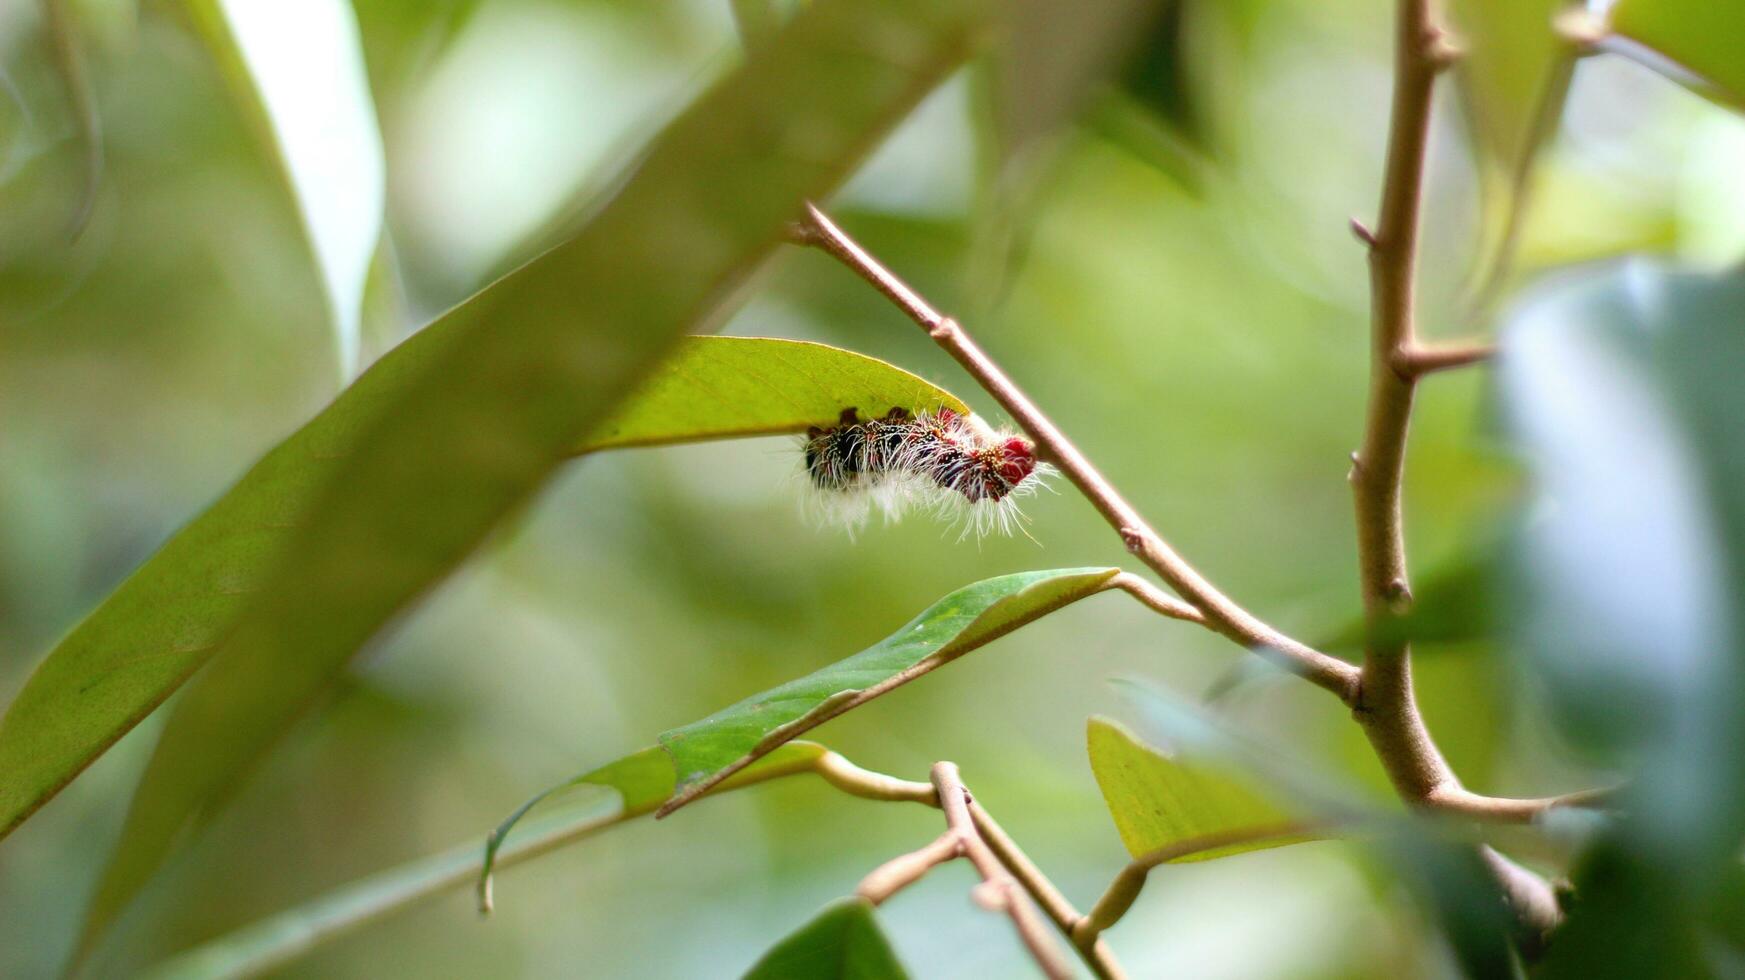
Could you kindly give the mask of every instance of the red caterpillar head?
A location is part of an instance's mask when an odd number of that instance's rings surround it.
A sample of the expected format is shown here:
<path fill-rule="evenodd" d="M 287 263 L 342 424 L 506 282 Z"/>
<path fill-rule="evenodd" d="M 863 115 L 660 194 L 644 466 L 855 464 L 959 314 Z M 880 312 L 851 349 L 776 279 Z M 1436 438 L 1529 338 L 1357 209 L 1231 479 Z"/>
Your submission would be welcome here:
<path fill-rule="evenodd" d="M 1001 444 L 1003 459 L 997 466 L 996 471 L 1009 485 L 1016 486 L 1033 473 L 1037 464 L 1033 445 L 1027 440 L 1020 437 L 1009 437 Z"/>

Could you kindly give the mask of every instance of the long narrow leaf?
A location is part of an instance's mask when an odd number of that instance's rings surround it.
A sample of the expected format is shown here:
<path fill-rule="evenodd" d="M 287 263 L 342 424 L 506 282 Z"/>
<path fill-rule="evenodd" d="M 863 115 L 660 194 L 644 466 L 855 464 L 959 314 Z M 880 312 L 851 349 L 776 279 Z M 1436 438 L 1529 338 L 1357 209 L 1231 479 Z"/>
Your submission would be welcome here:
<path fill-rule="evenodd" d="M 494 861 L 499 868 L 518 864 L 651 811 L 671 792 L 674 780 L 671 762 L 659 748 L 652 746 L 564 784 L 563 788 L 586 785 L 597 791 L 585 804 L 574 801 L 521 825 L 521 832 L 506 842 L 507 825 L 493 836 L 489 852 L 472 842 L 371 875 L 332 890 L 316 898 L 180 952 L 147 972 L 155 980 L 224 980 L 257 975 L 283 965 L 338 936 L 357 929 L 419 901 L 472 882 Z M 814 742 L 795 742 L 719 788 L 723 791 L 811 770 L 827 750 Z"/>
<path fill-rule="evenodd" d="M 209 48 L 226 69 L 249 116 L 268 133 L 300 213 L 328 303 L 342 377 L 349 380 L 358 368 L 364 291 L 383 230 L 386 166 L 354 12 L 345 0 L 301 0 L 293 5 L 273 0 L 195 0 L 188 5 Z"/>
<path fill-rule="evenodd" d="M 856 655 L 738 703 L 700 721 L 661 734 L 660 741 L 673 758 L 679 777 L 679 789 L 658 813 L 665 816 L 789 740 L 928 671 L 1055 610 L 1106 588 L 1119 568 L 1079 568 L 1019 573 L 976 582 L 944 597 L 891 636 Z"/>
<path fill-rule="evenodd" d="M 657 137 L 633 172 L 577 236 L 454 310 L 431 328 L 443 336 L 421 369 L 333 449 L 340 457 L 308 505 L 288 515 L 298 528 L 227 636 L 214 662 L 185 695 L 165 728 L 90 911 L 80 948 L 99 934 L 192 828 L 226 797 L 246 770 L 381 626 L 453 570 L 503 518 L 527 502 L 586 433 L 597 427 L 686 330 L 706 328 L 778 243 L 800 200 L 829 192 L 880 134 L 963 57 L 975 20 L 970 3 L 861 1 L 812 6 L 766 52 L 712 89 Z"/>

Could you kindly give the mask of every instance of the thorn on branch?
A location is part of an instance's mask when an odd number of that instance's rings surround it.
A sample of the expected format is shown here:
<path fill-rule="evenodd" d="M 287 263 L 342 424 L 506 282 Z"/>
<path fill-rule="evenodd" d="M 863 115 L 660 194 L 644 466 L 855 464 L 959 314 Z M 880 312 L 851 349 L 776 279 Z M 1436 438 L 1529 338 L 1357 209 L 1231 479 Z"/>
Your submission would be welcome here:
<path fill-rule="evenodd" d="M 1438 72 L 1446 70 L 1464 56 L 1465 51 L 1455 38 L 1446 30 L 1437 26 L 1431 26 L 1426 29 L 1423 54 L 1427 62 Z"/>
<path fill-rule="evenodd" d="M 937 341 L 944 341 L 952 339 L 959 331 L 960 327 L 953 318 L 946 316 L 939 319 L 935 324 L 928 328 L 928 333 L 931 338 Z"/>
<path fill-rule="evenodd" d="M 1360 218 L 1354 216 L 1349 219 L 1349 227 L 1355 237 L 1366 247 L 1372 250 L 1379 248 L 1379 241 L 1376 235 Z"/>

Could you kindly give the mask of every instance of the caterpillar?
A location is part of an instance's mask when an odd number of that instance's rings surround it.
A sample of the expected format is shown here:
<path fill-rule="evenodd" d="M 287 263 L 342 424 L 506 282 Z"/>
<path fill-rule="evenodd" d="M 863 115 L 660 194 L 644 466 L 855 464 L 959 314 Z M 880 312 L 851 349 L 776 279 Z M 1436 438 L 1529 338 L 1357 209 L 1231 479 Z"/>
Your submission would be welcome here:
<path fill-rule="evenodd" d="M 880 417 L 862 421 L 856 408 L 843 409 L 836 426 L 808 428 L 802 444 L 804 473 L 812 486 L 815 514 L 823 522 L 844 525 L 852 535 L 862 527 L 876 507 L 890 523 L 918 504 L 938 516 L 961 521 L 963 536 L 1022 530 L 1023 517 L 1017 500 L 1034 492 L 1054 470 L 1037 460 L 1034 445 L 1026 438 L 992 429 L 978 418 L 946 409 L 912 414 L 898 407 Z"/>

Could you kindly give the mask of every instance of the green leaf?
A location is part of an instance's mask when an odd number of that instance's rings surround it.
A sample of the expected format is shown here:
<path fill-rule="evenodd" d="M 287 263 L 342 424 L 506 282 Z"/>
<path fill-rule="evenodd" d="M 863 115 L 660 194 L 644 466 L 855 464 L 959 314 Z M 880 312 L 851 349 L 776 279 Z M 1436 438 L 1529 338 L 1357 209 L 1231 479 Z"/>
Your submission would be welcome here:
<path fill-rule="evenodd" d="M 296 526 L 232 626 L 200 637 L 223 647 L 176 707 L 142 781 L 116 853 L 92 906 L 87 943 L 123 906 L 184 836 L 229 794 L 240 776 L 384 624 L 449 574 L 507 516 L 526 504 L 588 432 L 598 426 L 686 330 L 706 329 L 776 246 L 802 200 L 830 192 L 875 139 L 966 54 L 978 3 L 860 1 L 816 5 L 801 13 L 765 54 L 722 80 L 656 137 L 627 178 L 575 237 L 461 305 L 426 330 L 437 334 L 422 365 L 406 374 L 373 409 L 334 426 L 342 436 L 316 457 L 338 456 L 304 505 L 246 524 L 293 522 Z M 146 710 L 172 683 L 134 700 Z M 104 724 L 116 732 L 144 713 L 139 712 Z M 299 453 L 279 463 L 294 468 L 309 457 Z M 95 752 L 83 745 L 78 765 Z"/>
<path fill-rule="evenodd" d="M 187 526 L 49 654 L 0 723 L 0 809 L 11 828 L 204 662 L 219 634 L 267 574 L 269 560 L 297 531 L 292 519 L 336 465 L 343 436 L 379 402 L 394 398 L 409 375 L 423 368 L 442 332 L 438 329 L 411 338 L 325 412 L 254 467 L 228 494 Z M 968 409 L 955 397 L 896 367 L 858 354 L 808 342 L 755 338 L 683 337 L 677 349 L 607 423 L 583 439 L 573 452 L 803 430 L 809 425 L 833 423 L 844 406 L 882 415 L 890 407 Z"/>
<path fill-rule="evenodd" d="M 773 947 L 745 975 L 745 980 L 904 980 L 908 976 L 878 925 L 871 902 L 860 898 L 845 898 L 826 906 L 816 917 Z"/>
<path fill-rule="evenodd" d="M 1688 934 L 1638 930 L 1644 901 L 1654 908 L 1656 921 L 1701 921 L 1714 906 L 1723 868 L 1736 861 L 1745 831 L 1745 771 L 1737 763 L 1745 739 L 1745 493 L 1745 388 L 1736 376 L 1745 359 L 1745 273 L 1703 274 L 1636 260 L 1567 276 L 1521 302 L 1502 331 L 1498 383 L 1511 435 L 1530 463 L 1535 493 L 1522 504 L 1521 530 L 1511 545 L 1514 584 L 1504 623 L 1567 745 L 1587 753 L 1597 765 L 1631 774 L 1603 849 L 1613 851 L 1583 905 L 1585 926 L 1553 947 L 1571 963 L 1601 962 L 1624 934 L 1642 938 L 1622 965 L 1684 962 Z"/>
<path fill-rule="evenodd" d="M 371 875 L 183 951 L 154 966 L 146 975 L 154 980 L 214 980 L 258 975 L 279 968 L 334 938 L 360 928 L 419 901 L 477 880 L 482 872 L 490 874 L 492 858 L 497 868 L 518 864 L 653 810 L 671 792 L 674 780 L 670 758 L 656 745 L 565 783 L 562 788 L 584 785 L 595 789 L 588 800 L 570 801 L 520 825 L 520 831 L 505 845 L 506 826 L 493 836 L 489 853 L 472 842 Z M 827 750 L 815 743 L 796 741 L 718 788 L 722 791 L 777 777 L 810 771 Z"/>
<path fill-rule="evenodd" d="M 1507 179 L 1536 151 L 1538 143 L 1549 136 L 1564 100 L 1574 60 L 1573 47 L 1554 29 L 1554 18 L 1568 4 L 1563 0 L 1451 0 L 1448 10 L 1462 53 L 1456 65 L 1456 80 L 1480 158 L 1490 171 L 1487 176 Z"/>
<path fill-rule="evenodd" d="M 578 787 L 605 787 L 614 791 L 619 801 L 615 821 L 628 819 L 652 812 L 675 791 L 677 780 L 672 757 L 659 745 L 649 747 L 564 782 L 534 796 L 508 816 L 487 838 L 480 870 L 479 887 L 481 909 L 491 910 L 491 881 L 499 853 L 512 829 L 536 808 L 557 803 Z M 828 750 L 816 743 L 799 741 L 787 743 L 716 785 L 712 791 L 719 792 L 812 769 Z"/>
<path fill-rule="evenodd" d="M 807 427 L 835 425 L 843 408 L 858 408 L 864 418 L 879 417 L 894 408 L 969 411 L 956 397 L 916 376 L 877 359 L 820 344 L 764 338 L 688 338 L 624 404 L 616 415 L 585 438 L 580 451 L 804 431 Z"/>
<path fill-rule="evenodd" d="M 1453 0 L 1449 11 L 1462 53 L 1457 65 L 1456 80 L 1471 132 L 1481 189 L 1480 229 L 1469 302 L 1475 315 L 1486 313 L 1507 283 L 1526 218 L 1534 168 L 1540 151 L 1557 133 L 1577 57 L 1577 47 L 1557 30 L 1553 21 L 1569 0 Z"/>
<path fill-rule="evenodd" d="M 1745 5 L 1732 0 L 1620 0 L 1610 11 L 1610 27 L 1615 34 L 1635 42 L 1697 76 L 1691 79 L 1676 71 L 1668 72 L 1677 80 L 1691 85 L 1703 94 L 1718 98 L 1738 108 L 1745 108 L 1745 59 L 1740 55 L 1741 38 L 1745 38 Z M 1647 58 L 1648 65 L 1665 70 L 1670 66 Z"/>
<path fill-rule="evenodd" d="M 1300 832 L 1291 816 L 1242 778 L 1215 766 L 1182 762 L 1145 743 L 1115 721 L 1093 716 L 1086 727 L 1090 765 L 1126 848 L 1136 858 L 1179 843 L 1231 831 L 1271 827 L 1279 828 L 1280 835 L 1199 851 L 1173 860 L 1184 862 L 1200 861 L 1315 839 L 1315 835 Z"/>
<path fill-rule="evenodd" d="M 364 291 L 383 231 L 385 199 L 385 161 L 355 15 L 345 0 L 306 0 L 292 5 L 266 0 L 195 0 L 187 5 L 208 46 L 230 77 L 237 96 L 272 144 L 298 208 L 322 282 L 336 339 L 341 377 L 350 380 L 358 371 Z"/>
<path fill-rule="evenodd" d="M 1079 568 L 1018 573 L 980 581 L 947 595 L 891 636 L 851 657 L 740 702 L 702 720 L 661 734 L 659 741 L 671 754 L 679 775 L 679 789 L 660 811 L 663 817 L 788 740 L 1038 618 L 1103 589 L 1120 570 L 1113 568 Z"/>
<path fill-rule="evenodd" d="M 1003 161 L 1018 158 L 1070 122 L 1095 84 L 1119 70 L 1125 53 L 1157 17 L 1158 0 L 1093 0 L 1087 3 L 1062 4 L 1041 0 L 1016 0 L 1004 7 L 1003 44 L 994 52 L 994 123 Z"/>

